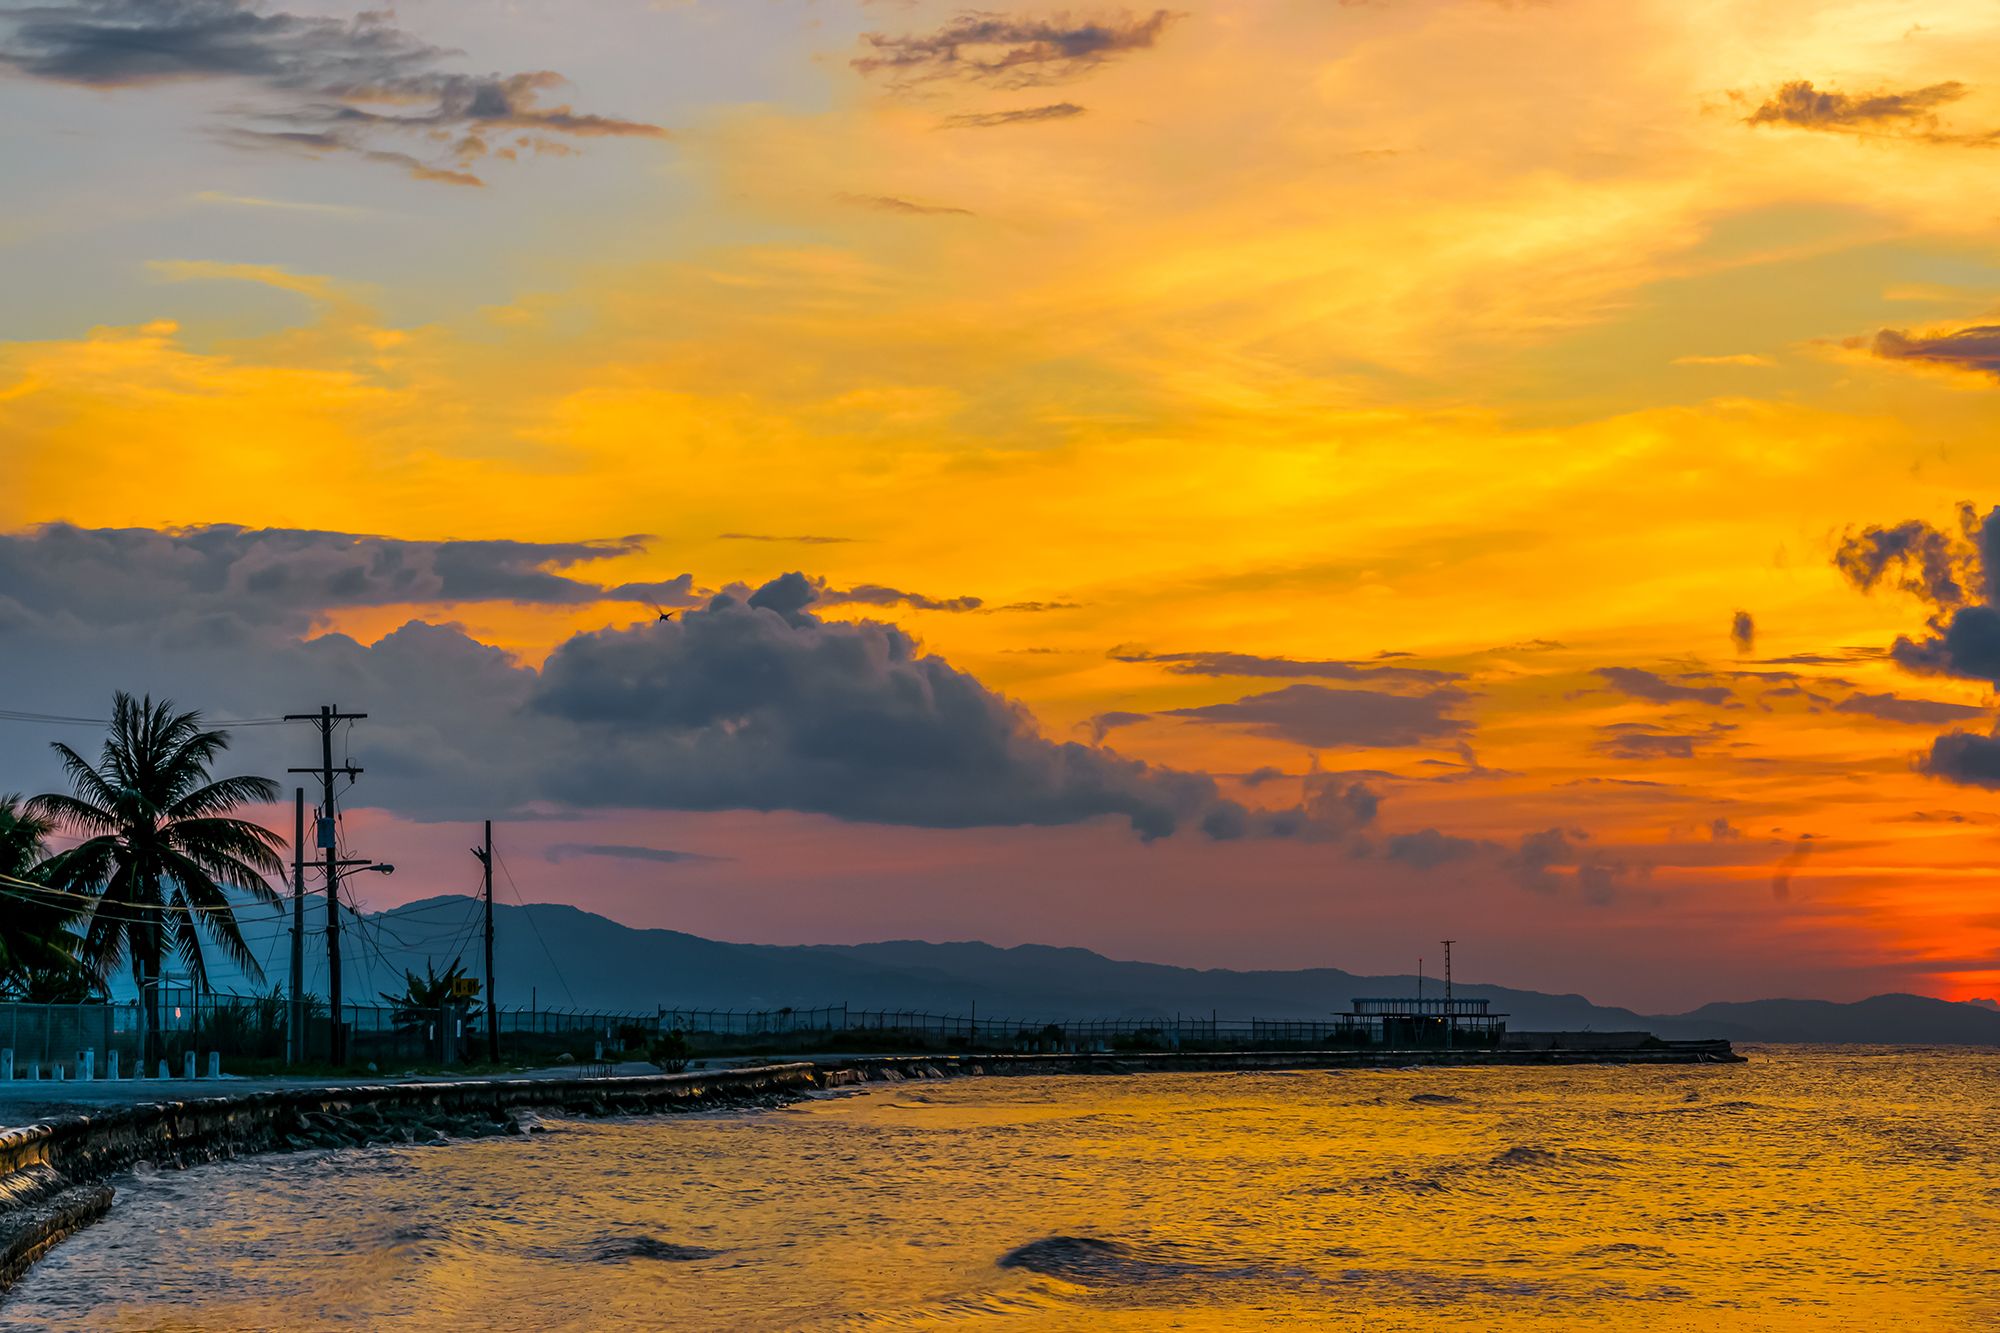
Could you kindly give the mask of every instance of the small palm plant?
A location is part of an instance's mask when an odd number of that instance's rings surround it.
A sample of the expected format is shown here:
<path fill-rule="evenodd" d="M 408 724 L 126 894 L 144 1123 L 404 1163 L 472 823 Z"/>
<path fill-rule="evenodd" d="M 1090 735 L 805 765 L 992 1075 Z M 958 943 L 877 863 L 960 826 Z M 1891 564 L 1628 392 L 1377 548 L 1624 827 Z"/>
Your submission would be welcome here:
<path fill-rule="evenodd" d="M 447 1000 L 458 999 L 470 1006 L 479 993 L 480 983 L 467 974 L 460 959 L 455 958 L 441 974 L 427 958 L 423 977 L 412 971 L 405 971 L 406 990 L 402 993 L 380 992 L 380 997 L 394 1012 L 394 1021 L 399 1029 L 418 1030 L 439 1017 L 440 1011 Z"/>
<path fill-rule="evenodd" d="M 392 1010 L 392 1020 L 399 1031 L 425 1034 L 425 1048 L 428 1056 L 438 1058 L 444 1050 L 444 1025 L 453 1019 L 444 1012 L 448 1003 L 458 1002 L 457 1016 L 464 1021 L 464 1031 L 471 1032 L 477 1020 L 477 1010 L 471 1007 L 479 992 L 479 982 L 468 975 L 457 957 L 440 974 L 432 961 L 426 958 L 424 975 L 405 970 L 406 987 L 403 993 L 380 992 L 380 997 Z"/>
<path fill-rule="evenodd" d="M 159 982 L 170 950 L 198 988 L 209 989 L 207 950 L 213 945 L 246 974 L 260 981 L 263 973 L 244 940 L 230 895 L 232 890 L 267 904 L 278 901 L 265 876 L 283 876 L 280 836 L 232 813 L 243 805 L 275 801 L 278 785 L 261 777 L 212 778 L 209 768 L 229 744 L 228 732 L 203 728 L 200 714 L 118 692 L 109 731 L 95 765 L 64 744 L 52 743 L 72 786 L 71 793 L 38 796 L 27 804 L 27 813 L 83 840 L 43 864 L 46 881 L 53 888 L 94 896 L 83 934 L 82 959 L 101 976 L 129 963 L 145 1014 L 145 1060 L 150 1064 L 159 1054 Z"/>

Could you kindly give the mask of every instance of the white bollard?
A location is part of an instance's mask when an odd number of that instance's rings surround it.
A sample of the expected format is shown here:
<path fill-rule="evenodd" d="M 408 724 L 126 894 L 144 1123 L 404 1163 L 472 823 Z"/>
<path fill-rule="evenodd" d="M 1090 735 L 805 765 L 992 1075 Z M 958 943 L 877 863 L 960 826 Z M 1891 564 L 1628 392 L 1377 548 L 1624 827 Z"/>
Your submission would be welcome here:
<path fill-rule="evenodd" d="M 85 1081 L 93 1081 L 95 1077 L 95 1049 L 80 1052 L 80 1067 L 79 1078 Z"/>
<path fill-rule="evenodd" d="M 106 1078 L 113 1081 L 120 1079 L 120 1056 L 116 1048 L 107 1050 L 106 1073 Z"/>
<path fill-rule="evenodd" d="M 595 1043 L 595 1059 L 600 1062 L 604 1059 L 604 1043 L 600 1040 Z"/>
<path fill-rule="evenodd" d="M 159 1061 L 158 1068 L 158 1078 L 165 1081 L 171 1077 L 169 1064 L 167 1060 L 163 1058 Z"/>
<path fill-rule="evenodd" d="M 12 1048 L 0 1049 L 0 1080 L 11 1081 L 15 1078 L 15 1063 L 14 1052 Z"/>
<path fill-rule="evenodd" d="M 55 1081 L 64 1081 L 66 1078 L 66 1066 L 60 1063 L 53 1064 L 53 1076 Z"/>
<path fill-rule="evenodd" d="M 184 1077 L 188 1080 L 193 1080 L 197 1077 L 196 1056 L 194 1052 L 190 1051 L 184 1054 Z"/>
<path fill-rule="evenodd" d="M 221 1060 L 219 1052 L 212 1051 L 208 1053 L 207 1077 L 211 1079 L 218 1079 L 221 1075 Z"/>
<path fill-rule="evenodd" d="M 41 1077 L 41 1067 L 39 1061 L 30 1063 L 30 1081 L 40 1081 Z"/>

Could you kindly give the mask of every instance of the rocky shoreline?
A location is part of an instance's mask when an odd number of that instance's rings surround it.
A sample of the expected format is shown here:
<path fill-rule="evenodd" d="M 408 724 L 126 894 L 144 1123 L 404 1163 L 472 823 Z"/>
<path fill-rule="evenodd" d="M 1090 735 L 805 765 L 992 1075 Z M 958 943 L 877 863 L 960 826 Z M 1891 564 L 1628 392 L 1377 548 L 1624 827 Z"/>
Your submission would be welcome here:
<path fill-rule="evenodd" d="M 238 1094 L 128 1105 L 0 1131 L 0 1291 L 4 1291 L 53 1246 L 106 1213 L 114 1196 L 107 1178 L 142 1162 L 172 1170 L 260 1152 L 421 1143 L 539 1131 L 542 1114 L 599 1117 L 782 1105 L 819 1090 L 877 1082 L 969 1076 L 1194 1072 L 1405 1067 L 1415 1064 L 1451 1066 L 1698 1063 L 1740 1060 L 1725 1043 L 1683 1043 L 1674 1047 L 1617 1051 L 1527 1051 L 1139 1053 L 837 1058 L 644 1076 L 497 1079 L 254 1090 Z"/>

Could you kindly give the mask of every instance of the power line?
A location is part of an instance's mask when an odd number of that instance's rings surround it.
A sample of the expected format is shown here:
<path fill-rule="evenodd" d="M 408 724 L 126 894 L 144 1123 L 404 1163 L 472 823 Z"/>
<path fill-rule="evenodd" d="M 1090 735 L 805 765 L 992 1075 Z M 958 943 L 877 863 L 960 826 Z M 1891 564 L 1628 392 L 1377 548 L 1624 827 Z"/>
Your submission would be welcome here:
<path fill-rule="evenodd" d="M 576 1004 L 560 967 L 549 949 L 523 899 L 504 858 L 496 853 L 494 858 L 505 876 L 518 905 L 524 909 L 523 914 L 549 962 L 572 1007 Z"/>
<path fill-rule="evenodd" d="M 244 916 L 248 909 L 228 904 L 213 908 L 182 904 L 129 902 L 125 901 L 108 902 L 102 895 L 74 892 L 0 873 L 0 892 L 25 897 L 32 895 L 90 904 L 97 910 L 93 914 L 112 915 L 126 911 L 193 915 L 201 918 L 228 912 L 240 919 L 260 920 L 272 917 Z M 277 917 L 282 917 L 282 904 L 259 902 L 251 906 L 275 908 Z M 146 917 L 127 917 L 120 914 L 114 919 L 148 921 Z"/>
<path fill-rule="evenodd" d="M 108 728 L 112 723 L 111 719 L 26 711 L 14 709 L 0 709 L 0 722 L 16 722 L 46 725 L 83 725 Z M 240 727 L 282 725 L 291 720 L 285 717 L 269 717 L 222 719 L 201 718 L 203 725 L 217 727 Z"/>

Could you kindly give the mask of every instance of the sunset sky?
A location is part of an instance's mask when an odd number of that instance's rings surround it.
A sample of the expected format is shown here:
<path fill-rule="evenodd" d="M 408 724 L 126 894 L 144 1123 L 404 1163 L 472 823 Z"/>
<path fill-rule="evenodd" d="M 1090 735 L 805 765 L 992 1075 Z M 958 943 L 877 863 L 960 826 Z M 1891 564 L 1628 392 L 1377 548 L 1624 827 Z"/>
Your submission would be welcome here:
<path fill-rule="evenodd" d="M 370 907 L 473 888 L 472 820 L 495 818 L 515 893 L 717 937 L 789 944 L 909 937 L 1072 944 L 1159 962 L 1405 971 L 1456 936 L 1460 975 L 1660 1010 L 1755 996 L 2000 995 L 2000 756 L 1992 700 L 2000 661 L 2000 8 L 1967 0 L 1295 0 L 1150 8 L 784 0 L 23 1 L 0 8 L 0 708 L 94 718 L 119 687 L 246 719 L 335 705 L 370 715 L 341 740 L 367 772 L 345 797 L 349 843 L 403 870 L 355 887 Z M 46 740 L 91 743 L 88 727 L 1 722 L 0 791 L 58 785 Z M 318 758 L 309 729 L 241 728 L 236 764 L 271 774 Z"/>

